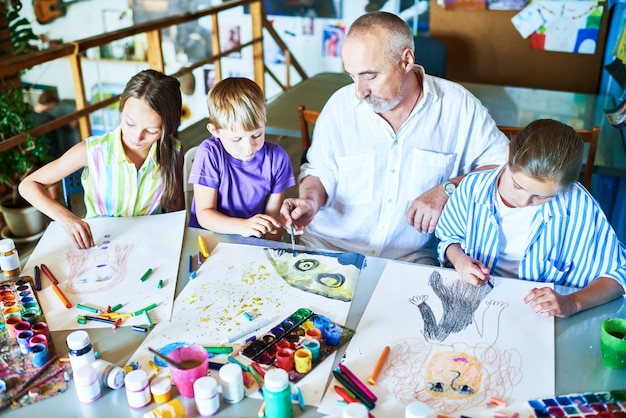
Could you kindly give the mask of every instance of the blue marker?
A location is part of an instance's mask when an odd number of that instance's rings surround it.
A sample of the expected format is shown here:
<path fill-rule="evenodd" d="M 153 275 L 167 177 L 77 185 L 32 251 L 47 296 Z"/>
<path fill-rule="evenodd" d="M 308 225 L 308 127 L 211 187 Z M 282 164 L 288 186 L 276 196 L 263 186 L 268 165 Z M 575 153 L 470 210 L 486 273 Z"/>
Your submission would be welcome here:
<path fill-rule="evenodd" d="M 192 255 L 189 255 L 188 270 L 189 273 L 192 273 L 193 269 L 193 259 Z"/>
<path fill-rule="evenodd" d="M 246 313 L 244 310 L 243 315 L 248 321 L 253 321 L 253 317 L 247 312 Z"/>
<path fill-rule="evenodd" d="M 197 275 L 197 271 L 193 271 L 189 277 L 189 281 L 190 280 L 196 279 L 195 278 Z"/>

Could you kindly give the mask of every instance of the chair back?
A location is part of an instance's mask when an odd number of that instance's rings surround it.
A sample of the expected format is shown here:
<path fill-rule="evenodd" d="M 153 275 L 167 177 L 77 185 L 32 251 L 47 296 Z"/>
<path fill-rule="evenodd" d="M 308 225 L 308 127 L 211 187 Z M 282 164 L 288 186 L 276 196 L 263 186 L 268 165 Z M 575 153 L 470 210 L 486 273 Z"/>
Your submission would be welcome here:
<path fill-rule="evenodd" d="M 576 131 L 582 139 L 585 144 L 588 144 L 586 158 L 584 162 L 582 183 L 591 194 L 592 188 L 592 177 L 599 134 L 599 126 L 595 126 L 591 129 L 577 129 Z M 502 125 L 497 127 L 510 139 L 524 128 L 520 127 L 504 126 Z"/>
<path fill-rule="evenodd" d="M 308 110 L 301 104 L 298 108 L 298 113 L 300 129 L 301 136 L 302 148 L 303 152 L 309 148 L 311 144 L 311 132 L 312 130 L 310 125 L 312 125 L 316 122 L 320 112 L 318 111 Z"/>
<path fill-rule="evenodd" d="M 195 156 L 198 146 L 194 146 L 187 150 L 184 155 L 183 168 L 183 187 L 185 198 L 185 206 L 188 213 L 191 209 L 191 204 L 193 197 L 193 185 L 188 183 L 190 173 Z"/>
<path fill-rule="evenodd" d="M 433 38 L 421 36 L 415 36 L 415 63 L 424 67 L 426 73 L 435 76 L 445 78 L 446 76 L 447 60 L 447 47 L 442 41 Z"/>
<path fill-rule="evenodd" d="M 81 182 L 81 178 L 84 168 L 80 168 L 80 169 L 76 171 L 65 177 L 62 181 L 62 185 L 64 201 L 65 206 L 68 210 L 72 211 L 70 199 L 71 196 L 83 192 L 83 187 Z"/>

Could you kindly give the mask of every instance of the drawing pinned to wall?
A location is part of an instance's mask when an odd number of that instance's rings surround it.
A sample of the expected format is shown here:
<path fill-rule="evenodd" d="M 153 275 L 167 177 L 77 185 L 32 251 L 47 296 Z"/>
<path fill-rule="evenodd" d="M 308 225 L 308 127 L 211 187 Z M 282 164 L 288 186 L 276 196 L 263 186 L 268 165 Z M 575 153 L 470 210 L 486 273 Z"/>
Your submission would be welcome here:
<path fill-rule="evenodd" d="M 55 222 L 51 223 L 38 243 L 23 269 L 24 273 L 32 276 L 35 265 L 45 264 L 59 281 L 59 287 L 73 305 L 69 310 L 62 304 L 52 288 L 49 280 L 43 275 L 43 287 L 38 296 L 50 330 L 64 330 L 107 327 L 112 325 L 93 321 L 82 324 L 77 323 L 77 315 L 86 313 L 75 307 L 78 303 L 104 310 L 109 306 L 123 304 L 119 312 L 132 313 L 153 304 L 158 306 L 150 314 L 154 323 L 170 321 L 185 223 L 185 210 L 173 213 L 127 218 L 99 218 L 87 219 L 98 246 L 87 250 L 78 250 L 60 225 Z M 125 319 L 120 326 L 142 325 L 146 318 L 142 315 Z M 146 281 L 139 280 L 149 267 L 153 270 Z M 159 230 L 159 240 L 154 241 L 154 230 Z M 158 280 L 164 280 L 162 288 L 157 287 Z"/>
<path fill-rule="evenodd" d="M 554 358 L 554 321 L 535 315 L 521 299 L 535 283 L 520 280 L 497 278 L 493 290 L 487 286 L 475 287 L 460 281 L 456 271 L 389 261 L 380 279 L 344 356 L 345 365 L 360 377 L 369 375 L 383 348 L 390 345 L 391 351 L 384 368 L 375 385 L 369 387 L 379 399 L 371 413 L 380 418 L 401 416 L 407 404 L 417 400 L 424 402 L 439 414 L 454 416 L 491 417 L 493 410 L 484 408 L 493 396 L 508 402 L 507 414 L 526 411 L 526 399 L 554 392 Z M 341 411 L 331 383 L 318 412 L 340 417 Z"/>
<path fill-rule="evenodd" d="M 531 48 L 540 50 L 586 54 L 594 54 L 597 46 L 599 30 L 604 6 L 599 6 L 597 2 L 591 1 L 535 1 L 525 8 L 517 15 L 512 18 L 512 22 L 521 35 L 529 38 Z"/>
<path fill-rule="evenodd" d="M 205 86 L 205 94 L 208 94 L 209 90 L 214 86 L 217 81 L 216 78 L 216 72 L 213 66 L 205 66 L 203 70 L 204 74 Z"/>
<path fill-rule="evenodd" d="M 239 47 L 241 45 L 240 40 L 240 25 L 234 25 L 232 26 L 228 26 L 220 27 L 220 49 L 222 53 L 231 49 Z M 227 55 L 228 57 L 233 58 L 241 58 L 241 51 L 236 51 Z"/>
<path fill-rule="evenodd" d="M 487 10 L 487 5 L 486 0 L 443 0 L 445 10 Z"/>
<path fill-rule="evenodd" d="M 527 0 L 487 0 L 487 9 L 492 10 L 519 10 L 523 9 L 527 2 Z"/>
<path fill-rule="evenodd" d="M 329 24 L 324 26 L 323 33 L 323 42 L 322 55 L 326 57 L 338 57 L 340 56 L 342 44 L 345 36 L 345 32 L 346 28 L 340 23 L 333 24 Z"/>
<path fill-rule="evenodd" d="M 267 15 L 298 16 L 303 16 L 317 18 L 341 18 L 342 9 L 342 0 L 269 0 L 264 1 L 264 10 Z"/>
<path fill-rule="evenodd" d="M 210 256 L 197 271 L 195 278 L 188 283 L 176 299 L 171 322 L 157 324 L 129 361 L 138 361 L 144 370 L 150 370 L 147 362 L 153 358 L 146 347 L 164 347 L 173 342 L 195 343 L 205 346 L 239 343 L 251 335 L 260 335 L 290 314 L 301 308 L 309 308 L 339 324 L 344 324 L 351 303 L 300 289 L 289 284 L 276 270 L 275 263 L 284 274 L 288 275 L 287 258 L 294 258 L 291 252 L 284 252 L 285 260 L 280 260 L 283 255 L 280 251 L 245 245 L 220 243 L 211 252 Z M 319 365 L 298 384 L 308 405 L 318 405 L 333 362 L 332 357 Z M 307 254 L 307 258 L 315 260 L 322 266 L 336 266 L 338 273 L 346 266 L 339 263 L 339 258 L 318 254 Z M 349 269 L 357 278 L 361 269 L 352 264 Z M 297 256 L 291 264 L 295 264 L 302 259 Z M 226 360 L 217 358 L 211 361 L 221 362 Z M 243 312 L 248 314 L 253 320 L 248 320 Z"/>
<path fill-rule="evenodd" d="M 302 19 L 302 34 L 305 36 L 313 36 L 315 33 L 315 18 L 311 17 L 306 17 Z"/>

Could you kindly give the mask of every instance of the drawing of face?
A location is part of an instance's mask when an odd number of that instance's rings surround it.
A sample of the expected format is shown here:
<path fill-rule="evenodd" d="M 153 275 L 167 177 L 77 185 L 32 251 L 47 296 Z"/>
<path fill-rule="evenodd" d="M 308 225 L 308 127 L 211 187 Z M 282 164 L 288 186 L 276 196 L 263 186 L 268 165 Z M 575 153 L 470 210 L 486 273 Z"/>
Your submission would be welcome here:
<path fill-rule="evenodd" d="M 425 384 L 426 392 L 436 398 L 443 398 L 452 400 L 469 398 L 477 394 L 481 383 L 483 366 L 477 358 L 466 353 L 452 351 L 434 354 L 427 366 L 425 374 Z"/>
<path fill-rule="evenodd" d="M 292 252 L 281 249 L 271 249 L 265 248 L 265 253 L 279 275 L 290 285 L 301 290 L 333 299 L 345 301 L 351 301 L 363 260 L 362 256 L 355 254 L 314 253 L 298 252 L 295 257 Z"/>
<path fill-rule="evenodd" d="M 126 272 L 128 254 L 129 255 L 133 245 L 112 245 L 108 239 L 100 247 L 87 251 L 72 250 L 66 254 L 70 267 L 70 271 L 66 288 L 69 294 L 88 294 L 110 289 L 119 284 L 123 279 Z"/>

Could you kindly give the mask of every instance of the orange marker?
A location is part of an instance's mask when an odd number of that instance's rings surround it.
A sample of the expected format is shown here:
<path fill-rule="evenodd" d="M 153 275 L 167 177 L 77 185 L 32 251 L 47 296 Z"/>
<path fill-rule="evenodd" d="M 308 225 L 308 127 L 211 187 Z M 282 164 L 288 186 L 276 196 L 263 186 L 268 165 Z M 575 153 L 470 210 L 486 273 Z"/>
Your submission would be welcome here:
<path fill-rule="evenodd" d="M 386 361 L 390 351 L 390 346 L 385 346 L 368 380 L 369 385 L 374 385 Z"/>
<path fill-rule="evenodd" d="M 51 286 L 53 290 L 61 301 L 65 306 L 65 307 L 69 309 L 73 306 L 71 302 L 69 301 L 56 284 L 52 284 Z"/>

